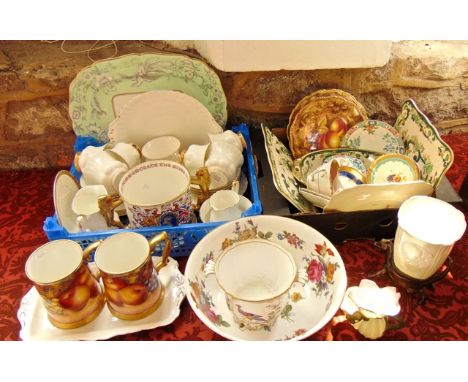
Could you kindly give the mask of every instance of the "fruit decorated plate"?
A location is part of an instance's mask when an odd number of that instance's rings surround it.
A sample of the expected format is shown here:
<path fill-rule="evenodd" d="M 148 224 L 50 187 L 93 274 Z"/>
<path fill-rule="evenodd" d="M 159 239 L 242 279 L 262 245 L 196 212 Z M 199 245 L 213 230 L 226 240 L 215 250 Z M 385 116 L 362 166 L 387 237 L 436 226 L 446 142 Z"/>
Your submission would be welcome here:
<path fill-rule="evenodd" d="M 291 152 L 294 158 L 298 158 L 314 150 L 339 148 L 342 138 L 350 127 L 361 121 L 367 120 L 367 115 L 365 109 L 354 97 L 347 93 L 335 89 L 331 89 L 312 94 L 299 102 L 291 115 L 287 131 Z"/>
<path fill-rule="evenodd" d="M 219 78 L 215 71 L 203 62 L 184 55 L 146 53 L 148 54 L 131 54 L 105 60 L 98 61 L 80 71 L 70 85 L 70 93 L 69 112 L 74 132 L 79 136 L 91 136 L 102 142 L 108 142 L 107 132 L 109 124 L 119 115 L 119 111 L 122 107 L 133 99 L 132 95 L 144 93 L 153 90 L 174 90 L 182 92 L 195 98 L 205 106 L 219 125 L 224 127 L 227 120 L 227 101 Z"/>
<path fill-rule="evenodd" d="M 169 135 L 178 138 L 181 144 L 180 149 L 185 150 L 192 144 L 202 145 L 210 143 L 209 134 L 221 133 L 223 129 L 216 121 L 205 106 L 195 98 L 181 92 L 169 90 L 150 91 L 137 96 L 128 102 L 122 110 L 120 115 L 109 125 L 108 136 L 111 143 L 126 142 L 136 143 L 140 148 L 147 142 L 156 137 Z"/>
<path fill-rule="evenodd" d="M 328 203 L 324 208 L 324 212 L 346 212 L 391 209 L 396 209 L 400 207 L 402 203 L 411 197 L 417 195 L 422 195 L 427 196 L 433 194 L 433 186 L 421 180 L 412 182 L 398 183 L 374 184 L 364 184 L 343 190 L 333 195 Z"/>
<path fill-rule="evenodd" d="M 77 221 L 78 215 L 72 210 L 72 202 L 75 195 L 80 188 L 80 186 L 77 181 L 69 171 L 62 170 L 57 173 L 54 181 L 53 190 L 53 199 L 58 222 L 61 225 L 70 233 L 76 233 L 80 231 Z"/>
<path fill-rule="evenodd" d="M 342 139 L 341 146 L 353 149 L 359 149 L 373 151 L 384 154 L 389 153 L 395 153 L 404 154 L 404 145 L 397 130 L 385 122 L 374 120 L 368 120 L 359 123 L 350 128 L 346 133 Z"/>
<path fill-rule="evenodd" d="M 420 179 L 420 172 L 418 166 L 410 157 L 399 154 L 388 154 L 381 156 L 374 161 L 370 167 L 367 178 L 367 183 L 371 184 L 378 183 L 398 183 L 412 181 L 416 181 Z"/>
<path fill-rule="evenodd" d="M 177 261 L 171 258 L 169 263 L 158 272 L 165 291 L 163 301 L 156 311 L 143 319 L 132 321 L 120 320 L 111 315 L 106 304 L 96 319 L 81 327 L 74 329 L 58 329 L 49 322 L 46 311 L 39 295 L 34 287 L 30 289 L 22 299 L 17 315 L 21 328 L 18 336 L 23 340 L 102 340 L 116 336 L 155 328 L 168 325 L 174 321 L 180 314 L 180 305 L 185 296 L 185 286 L 184 277 L 179 270 Z M 153 257 L 153 262 L 158 263 L 161 258 Z M 90 266 L 96 268 L 91 262 Z"/>
<path fill-rule="evenodd" d="M 315 170 L 324 163 L 336 159 L 350 167 L 354 167 L 364 174 L 367 174 L 367 169 L 379 154 L 374 152 L 363 150 L 353 150 L 340 148 L 338 149 L 331 149 L 315 151 L 293 161 L 293 174 L 296 180 L 304 184 L 306 184 L 307 175 Z"/>
<path fill-rule="evenodd" d="M 339 253 L 330 241 L 315 229 L 296 220 L 278 216 L 259 215 L 225 223 L 209 233 L 196 245 L 188 259 L 185 272 L 187 298 L 191 307 L 202 322 L 219 335 L 232 340 L 298 340 L 306 338 L 323 328 L 335 315 L 342 301 L 347 284 L 346 270 Z M 264 329 L 256 330 L 246 330 L 242 325 L 236 324 L 227 305 L 224 293 L 217 283 L 215 276 L 205 276 L 205 268 L 211 260 L 215 261 L 225 249 L 237 243 L 250 239 L 265 240 L 281 247 L 292 255 L 298 270 L 304 270 L 308 276 L 305 286 L 294 284 L 289 293 L 288 302 L 273 325 Z"/>

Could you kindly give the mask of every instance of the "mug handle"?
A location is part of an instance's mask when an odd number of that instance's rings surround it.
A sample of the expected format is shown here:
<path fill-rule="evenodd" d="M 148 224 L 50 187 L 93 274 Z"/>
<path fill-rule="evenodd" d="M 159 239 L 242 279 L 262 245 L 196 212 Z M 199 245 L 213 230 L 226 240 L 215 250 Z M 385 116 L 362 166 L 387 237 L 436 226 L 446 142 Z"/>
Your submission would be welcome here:
<path fill-rule="evenodd" d="M 89 267 L 90 257 L 91 253 L 97 249 L 102 242 L 104 240 L 99 240 L 90 244 L 84 249 L 83 254 L 83 258 L 84 262 L 88 265 L 88 267 L 91 273 L 98 281 L 101 276 L 98 268 L 95 272 Z"/>
<path fill-rule="evenodd" d="M 126 228 L 121 222 L 119 218 L 117 219 L 114 218 L 114 211 L 117 207 L 123 203 L 123 200 L 120 195 L 103 195 L 98 198 L 98 204 L 100 212 L 104 217 L 108 226 L 110 227 L 113 226 L 120 228 Z"/>
<path fill-rule="evenodd" d="M 169 236 L 166 231 L 164 231 L 156 235 L 149 240 L 150 251 L 150 255 L 153 252 L 156 245 L 162 241 L 165 241 L 165 246 L 163 251 L 162 258 L 161 262 L 156 265 L 155 266 L 156 272 L 159 273 L 160 269 L 161 269 L 165 266 L 166 266 L 169 261 L 169 257 L 172 247 L 171 240 Z"/>
<path fill-rule="evenodd" d="M 208 199 L 210 196 L 209 186 L 211 182 L 211 178 L 207 167 L 200 167 L 196 172 L 195 177 L 191 177 L 190 183 L 200 186 L 201 193 L 197 198 L 197 204 L 196 209 L 198 209 L 204 201 Z"/>

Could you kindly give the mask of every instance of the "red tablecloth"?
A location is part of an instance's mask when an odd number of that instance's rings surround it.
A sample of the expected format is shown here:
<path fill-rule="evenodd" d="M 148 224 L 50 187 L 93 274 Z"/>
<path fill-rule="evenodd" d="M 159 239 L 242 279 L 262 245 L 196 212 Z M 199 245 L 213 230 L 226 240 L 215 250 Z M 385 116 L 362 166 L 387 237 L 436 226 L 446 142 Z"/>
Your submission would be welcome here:
<path fill-rule="evenodd" d="M 31 288 L 31 284 L 24 274 L 24 265 L 27 258 L 34 249 L 47 241 L 42 229 L 44 218 L 53 214 L 52 185 L 57 170 L 1 171 L 0 180 L 0 340 L 17 340 L 20 327 L 16 315 L 22 297 Z M 468 317 L 467 313 L 468 299 L 468 240 L 466 236 L 456 244 L 451 254 L 453 265 L 451 273 L 443 280 L 437 283 L 433 291 L 426 289 L 427 300 L 424 305 L 418 305 L 415 297 L 399 287 L 401 310 L 401 317 L 406 325 L 403 329 L 387 331 L 381 340 L 468 340 Z M 112 340 L 222 340 L 198 319 L 186 300 L 182 303 L 180 316 L 169 326 L 116 337 Z M 345 264 L 348 277 L 348 286 L 357 285 L 361 279 L 368 278 L 368 274 L 384 268 L 385 255 L 373 245 L 372 241 L 353 241 L 337 246 Z M 468 134 L 443 137 L 455 152 L 456 159 L 447 176 L 457 192 L 466 174 L 467 152 L 464 146 L 467 142 Z M 348 322 L 338 322 L 334 321 L 308 339 L 313 340 L 361 340 L 365 338 L 358 334 Z M 372 278 L 381 286 L 395 285 L 387 275 Z M 178 258 L 180 267 L 183 273 L 187 258 Z M 339 310 L 336 316 L 343 315 Z"/>

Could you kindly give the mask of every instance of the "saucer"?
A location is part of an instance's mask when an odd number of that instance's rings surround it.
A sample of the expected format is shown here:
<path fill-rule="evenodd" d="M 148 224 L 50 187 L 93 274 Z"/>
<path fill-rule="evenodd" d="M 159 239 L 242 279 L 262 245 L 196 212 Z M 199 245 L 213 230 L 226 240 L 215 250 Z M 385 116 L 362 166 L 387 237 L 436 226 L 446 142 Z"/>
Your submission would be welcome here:
<path fill-rule="evenodd" d="M 325 326 L 333 317 L 339 308 L 346 289 L 347 279 L 344 264 L 338 252 L 331 242 L 312 227 L 298 221 L 278 216 L 260 215 L 227 222 L 210 232 L 196 245 L 187 261 L 185 276 L 188 301 L 195 313 L 206 326 L 223 337 L 233 340 L 299 340 L 310 336 Z M 273 325 L 259 330 L 249 330 L 235 323 L 232 314 L 227 305 L 225 295 L 219 286 L 214 275 L 205 276 L 205 268 L 211 260 L 216 261 L 223 251 L 236 243 L 250 239 L 265 240 L 280 246 L 291 254 L 299 271 L 308 274 L 305 286 L 295 283 L 289 292 L 288 302 Z"/>
<path fill-rule="evenodd" d="M 49 321 L 41 299 L 35 288 L 31 288 L 22 299 L 17 315 L 21 328 L 18 336 L 23 340 L 102 340 L 116 336 L 155 328 L 171 324 L 180 315 L 180 305 L 186 294 L 185 289 L 184 277 L 178 268 L 178 262 L 171 258 L 168 264 L 159 271 L 159 276 L 165 289 L 164 299 L 157 310 L 143 319 L 132 321 L 121 320 L 112 316 L 106 304 L 97 318 L 84 326 L 74 329 L 64 330 L 54 327 Z M 159 263 L 160 257 L 153 257 L 153 263 Z M 96 268 L 93 262 L 90 266 Z"/>
<path fill-rule="evenodd" d="M 309 189 L 300 187 L 299 191 L 304 198 L 314 205 L 320 208 L 324 208 L 330 201 L 330 196 L 323 195 L 310 190 Z"/>
<path fill-rule="evenodd" d="M 53 199 L 58 222 L 61 225 L 70 233 L 76 233 L 80 231 L 76 218 L 79 216 L 72 210 L 72 202 L 75 195 L 80 187 L 77 181 L 69 171 L 62 170 L 57 173 L 54 181 L 53 190 Z"/>
<path fill-rule="evenodd" d="M 396 183 L 412 181 L 416 181 L 420 179 L 420 172 L 416 163 L 409 157 L 399 154 L 388 154 L 381 156 L 374 161 L 370 167 L 367 178 L 367 183 Z"/>
<path fill-rule="evenodd" d="M 203 223 L 213 222 L 208 218 L 212 209 L 208 198 L 201 206 L 199 212 L 200 218 Z M 244 212 L 248 210 L 252 205 L 252 202 L 247 198 L 242 195 L 239 195 L 240 200 L 239 203 L 241 211 Z M 215 221 L 217 220 L 212 220 Z"/>

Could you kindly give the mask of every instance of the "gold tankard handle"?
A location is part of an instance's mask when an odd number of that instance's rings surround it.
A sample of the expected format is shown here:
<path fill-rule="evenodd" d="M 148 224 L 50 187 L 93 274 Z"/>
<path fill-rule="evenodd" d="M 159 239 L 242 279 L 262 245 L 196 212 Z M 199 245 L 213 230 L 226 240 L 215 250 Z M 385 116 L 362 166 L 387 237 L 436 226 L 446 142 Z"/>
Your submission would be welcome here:
<path fill-rule="evenodd" d="M 169 257 L 172 247 L 171 239 L 170 238 L 166 231 L 164 231 L 154 236 L 149 240 L 150 252 L 151 254 L 156 246 L 156 245 L 162 241 L 165 241 L 165 246 L 163 251 L 162 258 L 161 262 L 154 266 L 156 270 L 159 274 L 160 269 L 161 269 L 165 266 L 166 266 L 169 261 Z"/>
<path fill-rule="evenodd" d="M 123 203 L 123 199 L 118 195 L 105 195 L 98 197 L 98 204 L 100 212 L 104 217 L 108 226 L 114 226 L 120 228 L 126 228 L 119 219 L 114 219 L 114 211 L 117 207 Z"/>

